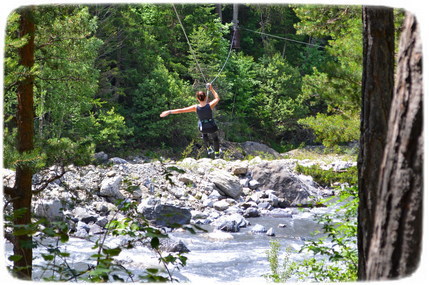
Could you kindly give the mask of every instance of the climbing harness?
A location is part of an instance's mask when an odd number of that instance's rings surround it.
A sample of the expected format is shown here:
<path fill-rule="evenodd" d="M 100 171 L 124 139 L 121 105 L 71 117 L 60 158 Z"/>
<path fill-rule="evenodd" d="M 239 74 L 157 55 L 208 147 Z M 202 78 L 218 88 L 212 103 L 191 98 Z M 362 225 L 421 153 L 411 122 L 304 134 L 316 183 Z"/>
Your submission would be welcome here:
<path fill-rule="evenodd" d="M 225 61 L 217 74 L 214 78 L 214 79 L 209 82 L 209 81 L 204 74 L 198 61 L 195 53 L 190 42 L 184 27 L 180 19 L 180 17 L 174 4 L 173 2 L 172 4 L 173 8 L 180 25 L 190 49 L 192 56 L 193 56 L 197 66 L 204 80 L 207 84 L 206 83 L 206 89 L 209 90 L 209 86 L 208 84 L 213 84 L 220 75 L 224 69 L 229 59 L 232 52 L 234 40 L 236 35 L 236 29 L 234 29 L 234 30 L 228 54 Z"/>

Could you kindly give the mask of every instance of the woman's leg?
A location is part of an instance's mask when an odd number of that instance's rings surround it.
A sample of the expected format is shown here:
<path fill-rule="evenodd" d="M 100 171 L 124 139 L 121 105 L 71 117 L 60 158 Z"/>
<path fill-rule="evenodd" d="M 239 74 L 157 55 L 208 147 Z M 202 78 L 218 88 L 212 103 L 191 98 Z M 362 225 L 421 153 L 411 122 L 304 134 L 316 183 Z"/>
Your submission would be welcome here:
<path fill-rule="evenodd" d="M 219 138 L 217 132 L 215 132 L 211 134 L 213 139 L 213 144 L 215 152 L 219 152 L 220 148 Z"/>
<path fill-rule="evenodd" d="M 209 150 L 211 144 L 210 139 L 207 133 L 203 133 L 202 136 L 204 143 L 205 147 Z"/>

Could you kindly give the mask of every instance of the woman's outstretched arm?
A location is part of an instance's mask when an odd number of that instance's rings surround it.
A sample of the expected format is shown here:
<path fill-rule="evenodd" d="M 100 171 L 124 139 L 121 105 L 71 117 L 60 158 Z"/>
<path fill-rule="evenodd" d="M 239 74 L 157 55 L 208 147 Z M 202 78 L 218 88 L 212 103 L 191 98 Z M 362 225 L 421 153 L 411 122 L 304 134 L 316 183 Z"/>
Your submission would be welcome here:
<path fill-rule="evenodd" d="M 196 112 L 196 105 L 192 105 L 194 106 L 191 106 L 179 109 L 169 110 L 165 111 L 160 114 L 160 117 L 166 117 L 167 115 L 174 114 L 187 113 L 192 112 Z"/>

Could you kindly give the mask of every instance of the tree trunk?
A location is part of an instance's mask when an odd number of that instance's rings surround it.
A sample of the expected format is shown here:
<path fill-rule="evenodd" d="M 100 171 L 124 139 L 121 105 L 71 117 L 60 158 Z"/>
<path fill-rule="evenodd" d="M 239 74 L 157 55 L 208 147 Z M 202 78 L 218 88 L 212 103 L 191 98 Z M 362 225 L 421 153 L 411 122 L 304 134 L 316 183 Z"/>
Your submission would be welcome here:
<path fill-rule="evenodd" d="M 366 275 L 365 268 L 369 246 L 369 239 L 372 234 L 370 229 L 374 222 L 374 213 L 377 202 L 377 192 L 380 163 L 382 159 L 385 145 L 391 101 L 393 96 L 394 80 L 394 32 L 393 9 L 377 7 L 363 7 L 363 38 L 364 44 L 362 86 L 362 103 L 360 148 L 358 162 L 358 181 L 360 203 L 358 213 L 358 248 L 359 254 L 358 279 L 364 279 Z"/>
<path fill-rule="evenodd" d="M 219 17 L 221 23 L 223 23 L 222 8 L 222 4 L 215 4 L 216 8 L 216 11 Z"/>
<path fill-rule="evenodd" d="M 27 37 L 27 42 L 23 47 L 19 49 L 20 62 L 26 69 L 26 73 L 23 79 L 19 83 L 17 89 L 18 104 L 17 117 L 17 125 L 18 131 L 17 144 L 17 148 L 20 153 L 27 152 L 33 150 L 33 142 L 34 124 L 33 119 L 34 115 L 33 110 L 33 84 L 34 78 L 30 71 L 34 64 L 34 40 L 35 26 L 32 13 L 32 8 L 24 8 L 19 11 L 21 17 L 19 30 L 21 38 Z M 14 224 L 18 226 L 16 229 L 21 225 L 25 226 L 31 224 L 32 176 L 33 172 L 31 167 L 25 164 L 17 166 L 16 173 L 16 180 L 12 197 L 14 210 L 22 209 L 26 209 L 25 213 L 14 220 Z M 19 260 L 14 262 L 14 270 L 19 278 L 31 280 L 32 276 L 32 235 L 15 235 L 14 254 L 23 257 Z"/>
<path fill-rule="evenodd" d="M 422 176 L 423 156 L 423 111 L 422 102 L 423 98 L 422 59 L 422 48 L 419 33 L 419 28 L 414 15 L 407 14 L 404 29 L 401 36 L 395 92 L 390 115 L 386 146 L 381 166 L 378 196 L 371 241 L 367 258 L 366 280 L 375 280 L 397 278 L 413 273 L 419 264 L 422 239 L 422 196 L 423 180 Z"/>
<path fill-rule="evenodd" d="M 240 49 L 240 31 L 238 27 L 239 22 L 238 17 L 240 4 L 233 4 L 233 21 L 232 19 L 233 27 L 233 36 L 234 34 L 233 43 L 233 48 L 236 49 Z"/>

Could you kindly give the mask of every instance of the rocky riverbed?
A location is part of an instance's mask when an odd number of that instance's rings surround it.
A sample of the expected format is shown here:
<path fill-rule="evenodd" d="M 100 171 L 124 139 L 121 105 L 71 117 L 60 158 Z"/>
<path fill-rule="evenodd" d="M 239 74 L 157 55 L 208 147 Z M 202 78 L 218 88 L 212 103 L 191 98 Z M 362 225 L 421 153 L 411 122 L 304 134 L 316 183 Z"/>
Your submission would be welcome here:
<path fill-rule="evenodd" d="M 328 164 L 318 161 L 287 159 L 280 156 L 270 161 L 257 156 L 250 160 L 197 159 L 187 158 L 180 161 L 144 161 L 138 158 L 127 160 L 116 157 L 108 159 L 104 154 L 97 154 L 104 156 L 104 163 L 82 167 L 69 166 L 65 175 L 49 184 L 47 188 L 33 197 L 33 209 L 35 216 L 55 220 L 68 221 L 72 230 L 70 236 L 77 238 L 88 238 L 104 232 L 105 226 L 117 209 L 115 203 L 116 199 L 127 199 L 135 201 L 139 204 L 138 211 L 156 227 L 167 228 L 174 224 L 193 224 L 210 228 L 209 232 L 200 235 L 203 239 L 219 242 L 234 239 L 234 234 L 242 233 L 274 236 L 280 231 L 282 219 L 292 219 L 297 213 L 297 207 L 311 208 L 319 205 L 322 198 L 335 195 L 334 190 L 320 187 L 311 177 L 299 174 L 295 170 L 297 164 L 309 165 L 320 164 L 325 168 L 346 169 L 356 163 L 338 160 Z M 189 251 L 189 245 L 182 241 L 181 234 L 172 232 L 175 242 L 167 251 Z M 3 180 L 5 184 L 13 185 L 14 171 L 4 170 Z M 33 183 L 37 184 L 42 177 L 35 174 Z M 272 223 L 258 223 L 258 219 L 276 221 Z M 56 170 L 53 166 L 51 170 L 52 176 Z"/>

